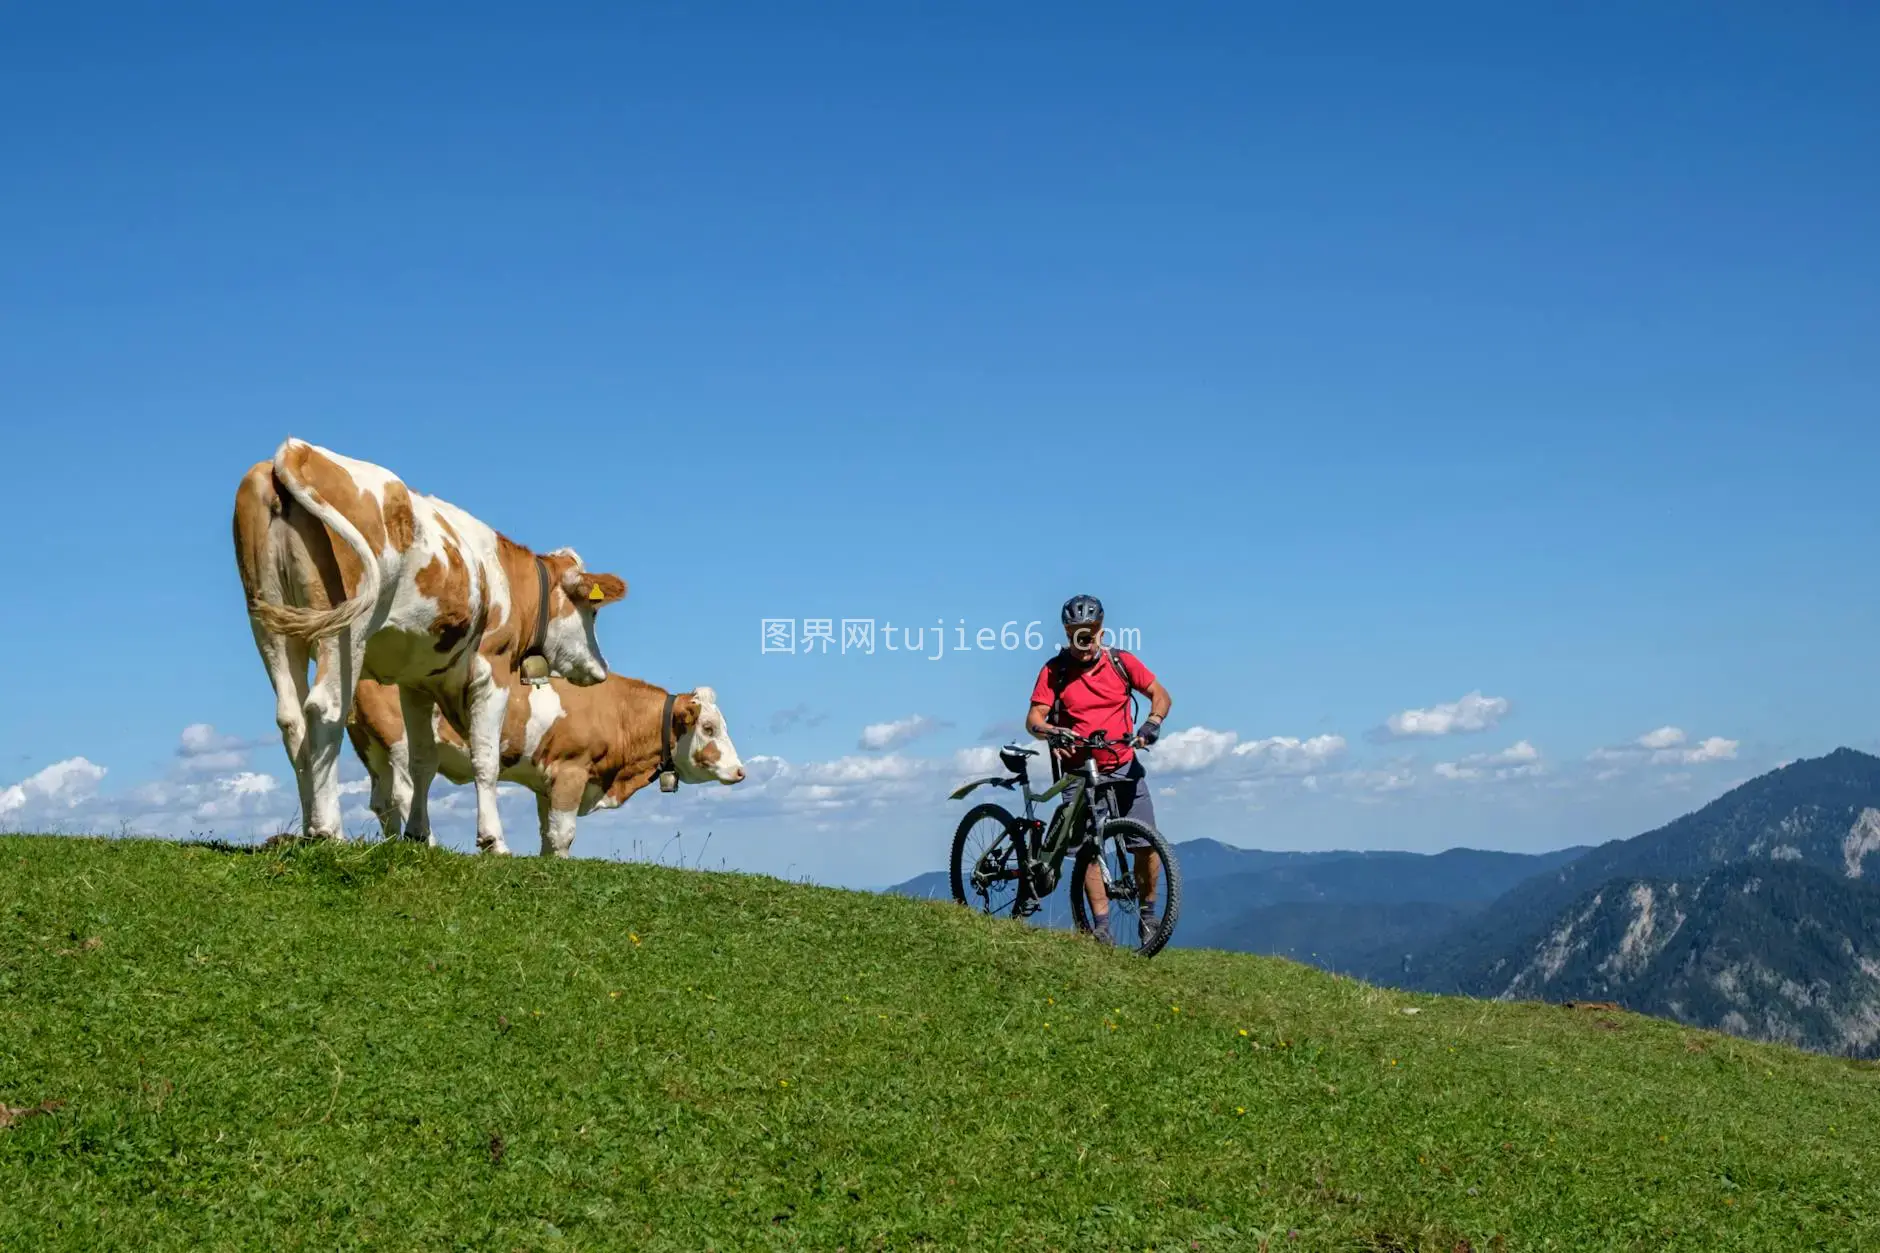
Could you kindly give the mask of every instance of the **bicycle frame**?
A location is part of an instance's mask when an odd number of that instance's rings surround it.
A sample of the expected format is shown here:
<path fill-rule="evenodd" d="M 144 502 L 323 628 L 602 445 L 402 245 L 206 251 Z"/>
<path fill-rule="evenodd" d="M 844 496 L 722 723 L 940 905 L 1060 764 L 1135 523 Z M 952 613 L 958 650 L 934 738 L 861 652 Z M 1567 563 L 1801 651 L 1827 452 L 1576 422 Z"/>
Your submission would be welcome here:
<path fill-rule="evenodd" d="M 1024 799 L 1024 829 L 1035 834 L 1041 825 L 1036 816 L 1038 806 L 1076 788 L 1066 801 L 1054 811 L 1050 824 L 1034 849 L 1032 841 L 1021 837 L 1017 841 L 1020 882 L 1029 884 L 1037 901 L 1049 896 L 1056 888 L 1064 859 L 1087 825 L 1099 831 L 1111 812 L 1111 805 L 1102 791 L 1102 785 L 1122 782 L 1121 777 L 1098 774 L 1093 758 L 1086 758 L 1081 769 L 1067 772 L 1050 787 L 1039 793 L 1030 787 L 1029 772 L 1021 762 L 1018 772 L 1011 777 L 991 776 L 962 785 L 949 796 L 958 800 L 979 786 L 990 784 L 1011 790 L 1016 788 Z"/>

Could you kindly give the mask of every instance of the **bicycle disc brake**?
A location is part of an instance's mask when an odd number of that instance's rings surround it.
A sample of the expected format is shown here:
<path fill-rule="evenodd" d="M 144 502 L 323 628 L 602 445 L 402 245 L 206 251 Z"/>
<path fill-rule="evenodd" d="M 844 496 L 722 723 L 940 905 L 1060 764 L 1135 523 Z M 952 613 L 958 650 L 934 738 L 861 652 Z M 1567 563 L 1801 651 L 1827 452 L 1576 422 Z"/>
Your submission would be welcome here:
<path fill-rule="evenodd" d="M 1116 839 L 1116 864 L 1121 876 L 1112 873 L 1110 858 L 1104 854 L 1101 844 L 1095 860 L 1099 867 L 1106 899 L 1112 900 L 1134 901 L 1138 894 L 1137 885 L 1129 873 L 1126 850 L 1121 840 Z"/>
<path fill-rule="evenodd" d="M 1020 892 L 1022 897 L 1023 877 L 1018 848 L 1002 835 L 976 860 L 970 881 L 974 890 L 982 899 L 986 898 L 992 883 L 1009 880 L 1020 880 Z"/>

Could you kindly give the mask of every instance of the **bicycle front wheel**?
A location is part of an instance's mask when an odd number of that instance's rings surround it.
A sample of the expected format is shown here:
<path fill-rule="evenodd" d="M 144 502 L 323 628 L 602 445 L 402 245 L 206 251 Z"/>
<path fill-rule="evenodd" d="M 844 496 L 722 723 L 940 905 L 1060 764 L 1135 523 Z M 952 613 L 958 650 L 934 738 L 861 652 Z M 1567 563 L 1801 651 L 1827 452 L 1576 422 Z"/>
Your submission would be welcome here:
<path fill-rule="evenodd" d="M 955 903 L 996 916 L 1013 917 L 1022 900 L 1029 894 L 1020 892 L 1023 871 L 1020 851 L 1023 829 L 1018 819 L 997 803 L 986 802 L 968 811 L 957 827 L 953 841 L 949 870 L 950 888 Z"/>
<path fill-rule="evenodd" d="M 1099 890 L 1107 896 L 1110 930 L 1120 945 L 1132 937 L 1138 939 L 1137 954 L 1150 958 L 1166 946 L 1177 924 L 1181 900 L 1180 870 L 1168 841 L 1154 828 L 1131 818 L 1117 818 L 1105 823 L 1099 836 L 1082 844 L 1075 859 L 1070 885 L 1072 917 L 1078 931 L 1088 934 L 1092 930 L 1085 884 L 1093 867 L 1101 866 Z M 1141 925 L 1145 903 L 1155 918 L 1147 929 Z M 1143 879 L 1153 875 L 1145 902 Z"/>

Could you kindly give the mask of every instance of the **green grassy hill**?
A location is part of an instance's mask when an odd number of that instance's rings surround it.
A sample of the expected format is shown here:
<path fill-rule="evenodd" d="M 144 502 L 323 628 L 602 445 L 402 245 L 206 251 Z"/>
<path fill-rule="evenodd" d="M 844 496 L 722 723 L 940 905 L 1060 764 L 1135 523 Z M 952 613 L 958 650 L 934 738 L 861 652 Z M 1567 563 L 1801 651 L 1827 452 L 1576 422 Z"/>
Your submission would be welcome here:
<path fill-rule="evenodd" d="M 647 866 L 482 859 L 387 845 L 242 853 L 153 842 L 0 837 L 0 1249 L 954 1249 L 1851 1249 L 1880 1247 L 1879 1068 L 1601 1010 L 1480 1002 L 1382 990 L 1279 959 L 1175 949 L 1148 963 L 1065 935 L 980 919 L 942 903 Z"/>

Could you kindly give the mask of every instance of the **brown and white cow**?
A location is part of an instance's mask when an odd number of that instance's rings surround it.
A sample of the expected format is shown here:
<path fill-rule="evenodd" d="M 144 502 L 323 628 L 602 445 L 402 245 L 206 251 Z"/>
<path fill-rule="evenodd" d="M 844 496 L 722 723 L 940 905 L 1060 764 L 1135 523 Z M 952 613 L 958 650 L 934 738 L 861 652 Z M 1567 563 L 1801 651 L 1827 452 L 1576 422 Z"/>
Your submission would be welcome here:
<path fill-rule="evenodd" d="M 414 733 L 408 746 L 412 797 L 405 833 L 432 842 L 425 804 L 438 756 L 432 729 L 436 712 L 465 734 L 477 789 L 479 849 L 503 845 L 496 793 L 500 737 L 514 680 L 531 654 L 574 685 L 598 684 L 608 671 L 594 633 L 595 612 L 627 594 L 624 582 L 612 574 L 590 574 L 572 548 L 537 555 L 453 504 L 412 490 L 389 470 L 291 438 L 245 474 L 236 494 L 233 524 L 235 554 L 255 639 L 276 694 L 276 719 L 298 782 L 305 834 L 343 839 L 337 767 L 343 733 L 361 678 L 392 684 Z M 311 683 L 306 675 L 310 656 L 317 662 Z"/>
<path fill-rule="evenodd" d="M 609 675 L 601 684 L 579 687 L 557 678 L 540 687 L 521 684 L 512 689 L 502 730 L 500 779 L 524 785 L 536 794 L 543 856 L 568 857 L 578 816 L 617 807 L 669 767 L 681 782 L 735 784 L 745 776 L 712 688 L 703 686 L 682 694 L 619 675 Z M 367 679 L 361 683 L 347 735 L 372 778 L 371 804 L 388 838 L 395 838 L 414 797 L 406 719 L 396 690 Z M 457 784 L 475 776 L 462 737 L 438 715 L 433 726 L 441 774 Z M 661 714 L 668 716 L 668 738 L 662 743 Z M 499 841 L 492 852 L 509 852 Z"/>

